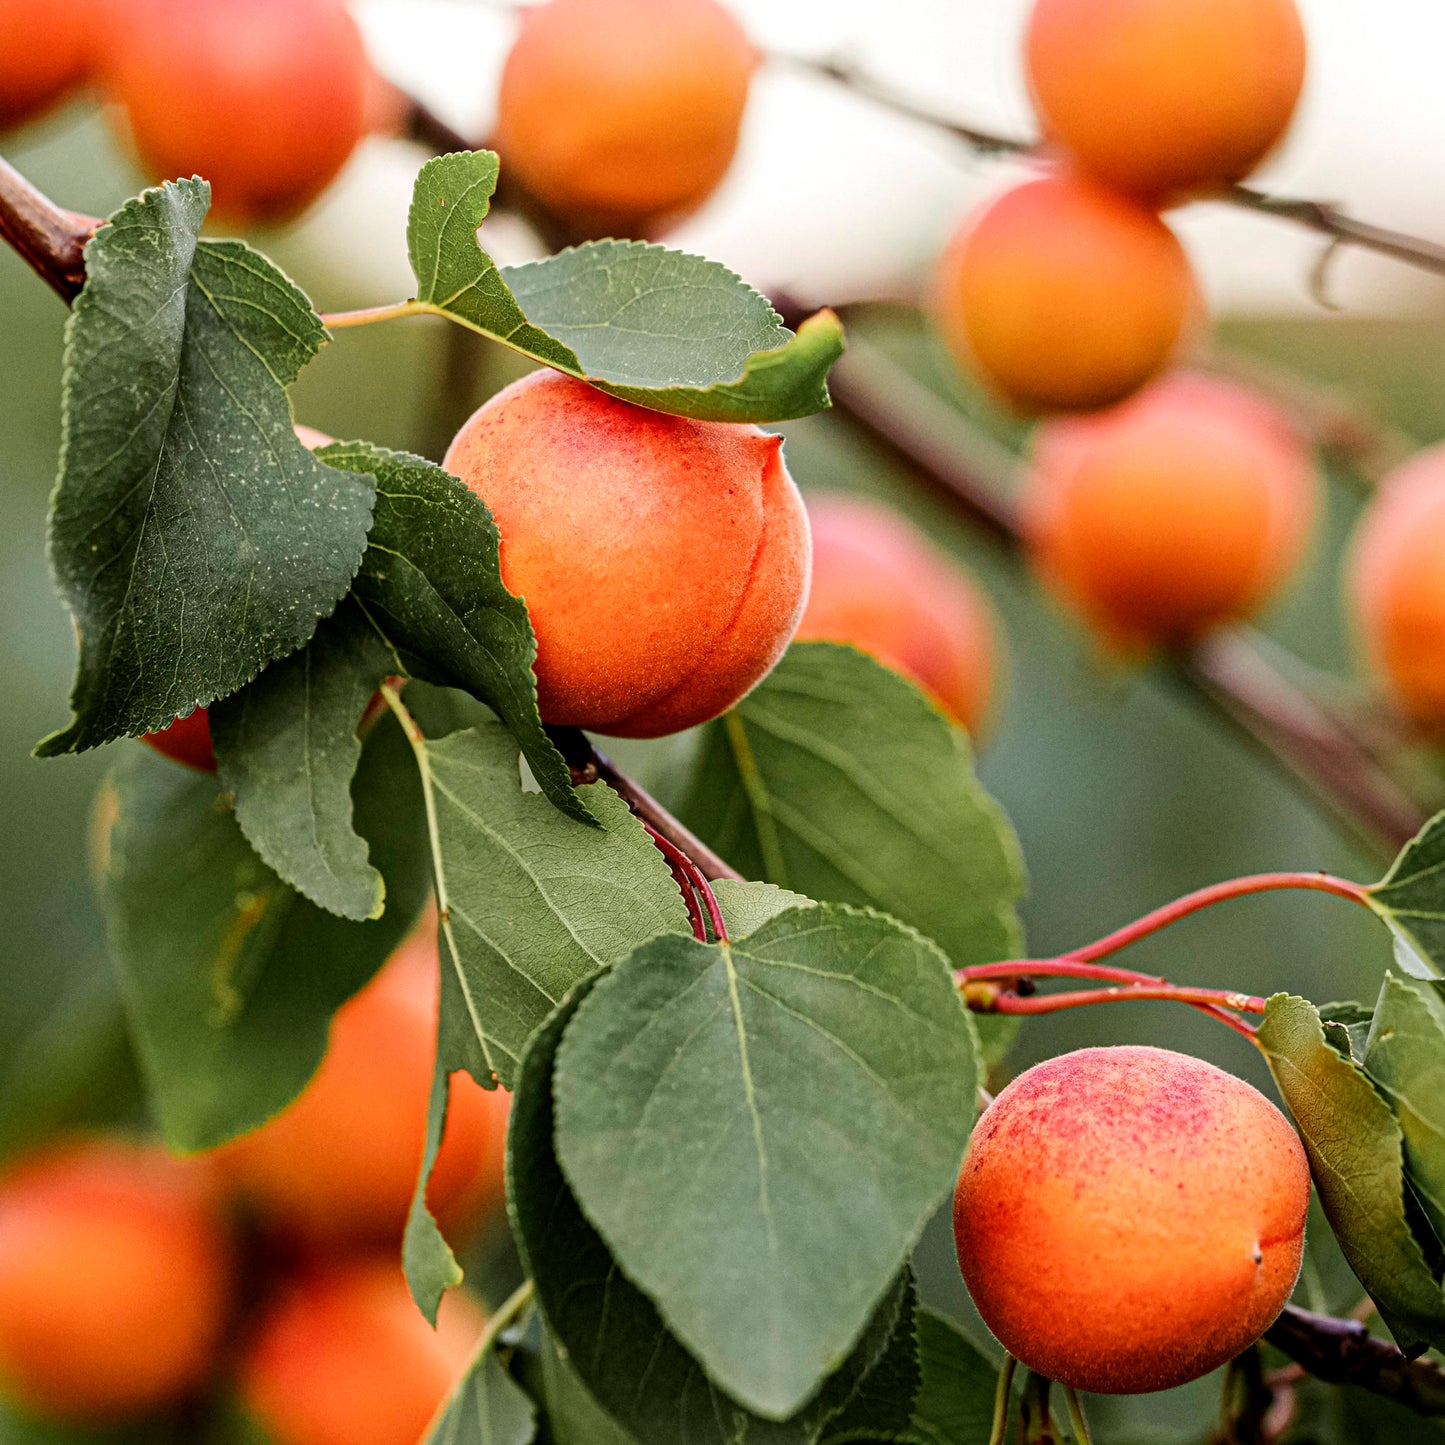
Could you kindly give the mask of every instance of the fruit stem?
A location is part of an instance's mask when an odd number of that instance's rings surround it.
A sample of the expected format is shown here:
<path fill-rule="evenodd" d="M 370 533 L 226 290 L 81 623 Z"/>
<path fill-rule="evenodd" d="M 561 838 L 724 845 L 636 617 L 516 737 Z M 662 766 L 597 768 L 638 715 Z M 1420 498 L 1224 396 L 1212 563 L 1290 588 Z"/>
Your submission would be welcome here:
<path fill-rule="evenodd" d="M 683 894 L 695 936 L 701 942 L 709 942 L 709 926 L 712 939 L 721 943 L 729 940 L 719 903 L 707 879 L 691 858 L 676 845 L 644 820 L 642 826 L 667 861 Z"/>
<path fill-rule="evenodd" d="M 1065 1385 L 1063 1389 L 1076 1445 L 1093 1445 L 1092 1436 L 1077 1391 L 1071 1386 Z"/>
<path fill-rule="evenodd" d="M 992 1424 L 988 1445 L 1004 1445 L 1008 1424 L 1012 1392 L 1012 1385 L 1018 1361 L 1010 1354 L 1006 1354 L 1000 1370 L 996 1389 Z"/>

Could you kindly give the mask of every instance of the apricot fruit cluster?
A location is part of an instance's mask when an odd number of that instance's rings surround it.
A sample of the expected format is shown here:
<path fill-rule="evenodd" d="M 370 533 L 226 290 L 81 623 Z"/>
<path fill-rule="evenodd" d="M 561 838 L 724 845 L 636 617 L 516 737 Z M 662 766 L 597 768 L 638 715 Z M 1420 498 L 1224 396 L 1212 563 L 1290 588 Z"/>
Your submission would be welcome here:
<path fill-rule="evenodd" d="M 1179 1386 L 1225 1363 L 1257 1340 L 1284 1308 L 1300 1269 L 1311 1182 L 1306 1155 L 1293 1129 L 1275 1106 L 1249 1084 L 1197 1059 L 1152 1047 L 1088 1048 L 1039 1064 L 1010 1083 L 982 1115 L 969 1146 L 955 1195 L 954 1224 L 959 1263 L 968 1289 L 990 1330 L 1016 1359 L 1050 1379 L 1096 1394 L 1144 1393 Z"/>

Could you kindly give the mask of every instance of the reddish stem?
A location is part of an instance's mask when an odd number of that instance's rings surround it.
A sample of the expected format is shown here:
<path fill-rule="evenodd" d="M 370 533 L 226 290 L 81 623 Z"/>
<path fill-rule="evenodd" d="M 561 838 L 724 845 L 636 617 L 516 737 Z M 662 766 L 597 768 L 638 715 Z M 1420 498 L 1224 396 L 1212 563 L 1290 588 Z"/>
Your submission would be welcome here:
<path fill-rule="evenodd" d="M 1226 1012 L 1232 1008 L 1251 1013 L 1264 1013 L 1267 1002 L 1261 998 L 1219 990 L 1163 985 L 1129 985 L 1119 987 L 1025 997 L 1009 992 L 999 994 L 984 1011 L 1010 1015 L 1040 1015 L 1072 1008 L 1125 1000 L 1155 1000 L 1183 1002 L 1203 1009 L 1238 1032 L 1252 1037 L 1254 1029 Z"/>
<path fill-rule="evenodd" d="M 655 828 L 644 821 L 642 826 L 668 862 L 684 896 L 695 937 L 703 943 L 709 941 L 708 927 L 714 940 L 727 941 L 728 936 L 719 903 L 707 879 L 690 857 Z"/>

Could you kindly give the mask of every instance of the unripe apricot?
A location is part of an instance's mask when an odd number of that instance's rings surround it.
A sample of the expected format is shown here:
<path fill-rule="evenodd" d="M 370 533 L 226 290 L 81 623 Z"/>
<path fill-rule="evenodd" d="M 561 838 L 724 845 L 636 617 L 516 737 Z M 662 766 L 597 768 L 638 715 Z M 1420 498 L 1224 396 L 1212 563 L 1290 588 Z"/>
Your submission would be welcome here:
<path fill-rule="evenodd" d="M 0 0 L 0 130 L 8 129 L 42 112 L 85 78 L 93 56 L 94 0 Z"/>
<path fill-rule="evenodd" d="M 1276 144 L 1289 124 L 1305 78 L 1306 41 L 1294 0 L 1035 0 L 1026 40 L 1028 78 L 1047 136 L 1065 147 L 1079 168 L 1122 191 L 1159 199 L 1200 188 L 1216 188 L 1245 177 Z"/>
<path fill-rule="evenodd" d="M 1104 414 L 1045 422 L 1035 434 L 1031 478 L 1022 502 L 1030 555 L 1044 580 L 1091 624 L 1109 647 L 1125 652 L 1189 642 L 1216 625 L 1251 614 L 1285 577 L 1303 549 L 1315 506 L 1316 484 L 1308 450 L 1285 418 L 1270 403 L 1231 383 L 1199 375 L 1175 374 Z"/>
<path fill-rule="evenodd" d="M 838 496 L 812 497 L 808 504 L 813 543 L 813 572 L 810 596 L 797 635 L 798 639 L 849 643 L 910 679 L 930 694 L 964 728 L 975 733 L 984 721 L 994 683 L 994 623 L 987 603 L 963 569 L 890 508 L 865 500 Z"/>
<path fill-rule="evenodd" d="M 1311 1179 L 1303 1147 L 1281 1112 L 1252 1086 L 1198 1059 L 1151 1047 L 1088 1048 L 1040 1064 L 1014 1080 L 985 1112 L 974 1131 L 955 1194 L 954 1221 L 959 1262 L 967 1286 L 986 1324 L 1011 1355 L 1048 1378 L 1096 1394 L 1144 1393 L 1178 1386 L 1224 1364 L 1257 1339 L 1283 1309 L 1299 1273 Z"/>
<path fill-rule="evenodd" d="M 361 34 L 342 0 L 134 0 L 112 32 L 107 68 L 111 91 L 127 112 L 133 142 L 153 180 L 200 175 L 212 183 L 214 213 L 235 222 L 282 219 L 300 212 L 331 183 L 364 133 L 371 74 Z"/>
<path fill-rule="evenodd" d="M 0 1390 L 41 1416 L 100 1424 L 118 1422 L 169 1406 L 201 1384 L 213 1365 L 229 1305 L 229 1249 L 206 1172 L 150 1146 L 113 1139 L 89 1139 L 54 1146 L 15 1165 L 0 1183 Z"/>
<path fill-rule="evenodd" d="M 1359 526 L 1348 566 L 1348 591 L 1358 630 L 1370 662 L 1387 683 L 1398 705 L 1414 720 L 1434 730 L 1445 724 L 1445 447 L 1427 450 L 1394 471 L 1385 481 Z"/>
<path fill-rule="evenodd" d="M 1194 296 L 1192 273 L 1181 244 L 1154 211 L 1082 178 L 1062 173 L 1024 183 L 1000 195 L 964 224 L 941 258 L 933 287 L 933 313 L 946 343 L 959 364 L 972 369 L 1008 402 L 1024 411 L 1092 409 L 1118 401 L 1139 388 L 1169 362 L 1190 315 Z"/>
<path fill-rule="evenodd" d="M 225 1176 L 271 1227 L 313 1244 L 393 1243 L 401 1237 L 422 1157 L 436 1042 L 439 979 L 435 922 L 415 932 L 373 982 L 335 1014 L 325 1060 L 299 1097 L 271 1121 L 221 1148 L 216 1157 Z M 448 1229 L 463 1230 L 482 1210 L 499 1206 L 504 1196 L 503 1157 L 509 1094 L 481 1089 L 467 1074 L 452 1077 L 446 1132 L 429 1183 L 428 1204 Z"/>
<path fill-rule="evenodd" d="M 698 207 L 719 184 L 732 162 L 757 55 L 737 21 L 715 0 L 551 0 L 524 12 L 520 32 L 506 63 L 499 96 L 498 145 L 509 174 L 544 205 L 585 235 L 642 236 Z"/>
<path fill-rule="evenodd" d="M 381 1257 L 320 1267 L 295 1278 L 266 1313 L 241 1365 L 239 1394 L 242 1406 L 264 1429 L 272 1445 L 417 1445 L 437 1408 L 466 1369 L 484 1327 L 484 1317 L 468 1299 L 453 1292 L 443 1300 L 435 1332 L 413 1304 L 397 1259 Z"/>
<path fill-rule="evenodd" d="M 462 427 L 444 463 L 487 503 L 500 529 L 502 579 L 527 604 L 538 644 L 535 671 L 543 721 L 622 736 L 656 737 L 702 723 L 731 707 L 771 669 L 793 635 L 807 592 L 810 549 L 805 507 L 783 463 L 781 439 L 752 426 L 688 420 L 637 407 L 556 372 L 540 369 L 493 397 Z"/>

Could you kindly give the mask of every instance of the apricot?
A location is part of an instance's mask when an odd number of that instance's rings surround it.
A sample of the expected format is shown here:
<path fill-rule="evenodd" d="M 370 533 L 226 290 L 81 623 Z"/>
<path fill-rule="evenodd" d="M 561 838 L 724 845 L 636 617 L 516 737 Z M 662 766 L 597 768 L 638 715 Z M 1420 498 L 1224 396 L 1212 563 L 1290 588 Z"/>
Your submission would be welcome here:
<path fill-rule="evenodd" d="M 1029 84 L 1047 136 L 1063 146 L 1080 169 L 1119 190 L 1159 199 L 1172 198 L 1178 193 L 1218 188 L 1245 177 L 1279 141 L 1291 119 L 1305 79 L 1306 40 L 1294 0 L 1035 0 L 1025 42 Z"/>
<path fill-rule="evenodd" d="M 502 75 L 497 128 L 498 146 L 509 176 L 580 235 L 643 236 L 697 208 L 719 184 L 733 160 L 757 54 L 733 16 L 714 0 L 551 0 L 526 11 Z"/>
<path fill-rule="evenodd" d="M 19 124 L 48 109 L 87 76 L 93 54 L 94 0 L 0 0 L 0 131 Z"/>
<path fill-rule="evenodd" d="M 1370 664 L 1386 683 L 1398 706 L 1415 721 L 1432 730 L 1445 726 L 1445 447 L 1434 447 L 1410 460 L 1387 477 L 1359 525 L 1348 564 L 1347 588 L 1356 626 Z"/>
<path fill-rule="evenodd" d="M 185 717 L 178 719 L 165 729 L 143 735 L 142 741 L 159 753 L 175 761 L 204 772 L 215 772 L 217 768 L 207 708 L 199 707 Z"/>
<path fill-rule="evenodd" d="M 148 1144 L 88 1137 L 52 1146 L 13 1165 L 0 1183 L 0 1390 L 41 1416 L 97 1424 L 115 1423 L 172 1405 L 203 1382 L 214 1363 L 229 1309 L 229 1246 L 207 1173 Z"/>
<path fill-rule="evenodd" d="M 398 1262 L 390 1257 L 357 1260 L 316 1268 L 294 1279 L 264 1315 L 241 1364 L 239 1392 L 242 1407 L 262 1426 L 273 1445 L 416 1445 L 439 1406 L 466 1369 L 486 1321 L 469 1299 L 454 1292 L 443 1299 L 435 1332 L 414 1306 Z"/>
<path fill-rule="evenodd" d="M 747 425 L 693 421 L 639 408 L 551 370 L 540 369 L 493 397 L 465 423 L 448 452 L 444 464 L 487 503 L 501 532 L 501 578 L 527 604 L 537 641 L 536 678 L 543 721 L 628 737 L 656 737 L 700 724 L 731 707 L 772 668 L 794 633 L 806 597 L 810 560 L 809 530 L 803 502 L 783 463 L 781 438 Z"/>
<path fill-rule="evenodd" d="M 1317 487 L 1308 450 L 1286 419 L 1267 401 L 1223 379 L 1177 373 L 1108 412 L 1089 417 L 1056 419 L 1040 426 L 1034 439 L 1031 477 L 1022 502 L 1030 556 L 1043 579 L 1095 629 L 1107 646 L 1124 653 L 1189 642 L 1216 625 L 1251 614 L 1288 573 L 1303 549 L 1313 515 Z"/>
<path fill-rule="evenodd" d="M 405 942 L 374 981 L 336 1012 L 324 1061 L 303 1092 L 275 1118 L 217 1150 L 219 1169 L 264 1221 L 277 1231 L 316 1246 L 395 1243 L 401 1238 L 423 1153 L 436 1042 L 439 979 L 435 920 Z M 497 1208 L 504 1198 L 504 1141 L 510 1097 L 504 1090 L 485 1091 L 463 1072 L 452 1077 L 446 1133 L 429 1182 L 428 1204 L 450 1232 L 461 1232 L 483 1211 Z"/>
<path fill-rule="evenodd" d="M 1301 1263 L 1311 1180 L 1304 1149 L 1281 1112 L 1252 1086 L 1202 1061 L 1154 1047 L 1087 1048 L 1035 1066 L 1008 1085 L 982 1116 L 970 1142 L 954 1200 L 954 1224 L 959 1261 L 966 1284 L 988 1327 L 1010 1353 L 1037 1373 L 1078 1389 L 1109 1395 L 1170 1389 L 1217 1368 L 1253 1343 L 1280 1313 L 1293 1288 Z"/>
<path fill-rule="evenodd" d="M 932 311 L 946 345 L 962 367 L 972 370 L 1007 402 L 1023 411 L 1092 409 L 1116 402 L 1139 388 L 1166 365 L 1183 333 L 1195 299 L 1192 272 L 1181 244 L 1154 211 L 1082 178 L 1062 173 L 1027 182 L 1001 194 L 965 223 L 941 257 L 934 282 Z"/>
<path fill-rule="evenodd" d="M 987 603 L 964 570 L 891 509 L 872 501 L 825 495 L 808 500 L 813 543 L 813 574 L 809 599 L 797 633 L 798 639 L 850 643 L 919 685 L 963 728 L 976 733 L 985 719 L 993 687 L 995 626 Z"/>
<path fill-rule="evenodd" d="M 146 169 L 155 180 L 199 174 L 212 183 L 215 215 L 239 223 L 289 218 L 307 207 L 334 179 L 364 134 L 372 77 L 360 31 L 341 0 L 135 0 L 112 34 L 107 63 L 109 89 L 128 117 L 130 135 Z"/>

